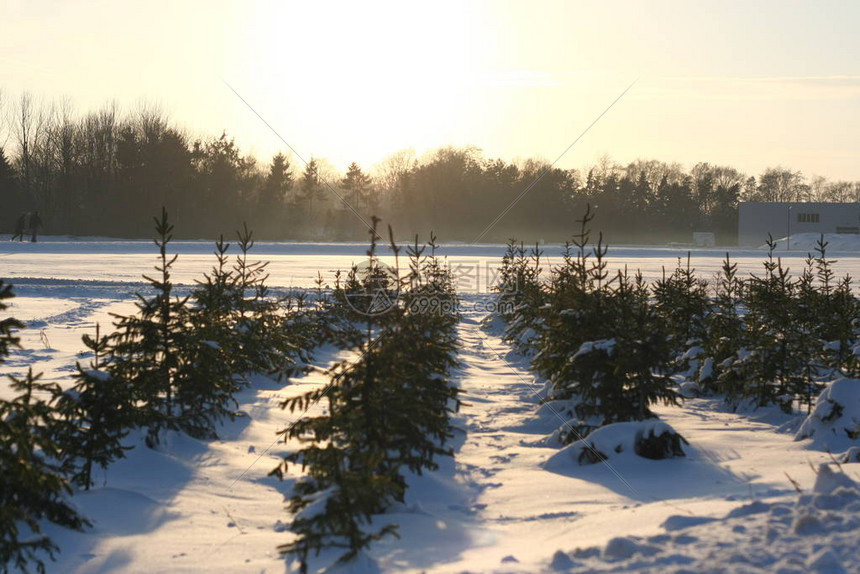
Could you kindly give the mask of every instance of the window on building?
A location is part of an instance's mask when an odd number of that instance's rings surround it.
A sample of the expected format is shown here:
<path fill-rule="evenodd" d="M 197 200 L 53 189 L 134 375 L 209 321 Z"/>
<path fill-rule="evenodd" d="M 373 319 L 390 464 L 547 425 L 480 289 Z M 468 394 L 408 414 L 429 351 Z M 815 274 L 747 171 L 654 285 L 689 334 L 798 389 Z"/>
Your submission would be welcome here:
<path fill-rule="evenodd" d="M 797 223 L 819 223 L 820 218 L 820 214 L 816 213 L 797 213 Z"/>

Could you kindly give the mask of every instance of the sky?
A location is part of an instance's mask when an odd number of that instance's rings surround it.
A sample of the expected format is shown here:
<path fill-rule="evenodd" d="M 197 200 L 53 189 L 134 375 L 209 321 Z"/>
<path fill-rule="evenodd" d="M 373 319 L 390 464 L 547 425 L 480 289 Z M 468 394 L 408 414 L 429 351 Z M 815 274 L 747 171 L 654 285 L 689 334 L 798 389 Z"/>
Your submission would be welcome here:
<path fill-rule="evenodd" d="M 0 6 L 0 84 L 6 113 L 23 91 L 47 103 L 67 98 L 81 114 L 115 100 L 124 111 L 155 103 L 190 134 L 216 136 L 225 130 L 243 149 L 266 162 L 276 152 L 291 149 L 301 159 L 322 156 L 342 171 L 353 160 L 367 169 L 396 151 L 411 148 L 419 155 L 444 145 L 478 146 L 486 157 L 512 160 L 539 157 L 564 168 L 585 168 L 606 155 L 623 164 L 639 158 L 679 162 L 689 167 L 700 161 L 732 166 L 753 175 L 777 164 L 834 179 L 860 180 L 860 2 L 853 1 L 524 1 L 502 0 L 448 2 L 170 1 L 131 2 L 38 0 L 4 0 Z"/>

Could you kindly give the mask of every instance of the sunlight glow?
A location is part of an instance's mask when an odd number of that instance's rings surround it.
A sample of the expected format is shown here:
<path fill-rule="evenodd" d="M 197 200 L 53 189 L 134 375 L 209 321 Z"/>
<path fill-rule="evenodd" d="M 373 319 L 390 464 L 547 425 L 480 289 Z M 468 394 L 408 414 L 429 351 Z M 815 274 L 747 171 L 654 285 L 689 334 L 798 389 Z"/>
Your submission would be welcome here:
<path fill-rule="evenodd" d="M 237 54 L 225 75 L 238 75 L 237 88 L 245 89 L 254 101 L 262 102 L 261 114 L 272 114 L 287 133 L 296 130 L 315 135 L 301 144 L 312 153 L 328 153 L 331 148 L 346 148 L 366 157 L 380 157 L 403 147 L 441 145 L 467 139 L 461 128 L 469 122 L 464 99 L 469 99 L 468 83 L 475 73 L 471 46 L 480 40 L 480 30 L 473 27 L 468 11 L 453 4 L 442 10 L 410 3 L 368 7 L 363 4 L 338 5 L 336 14 L 327 14 L 318 4 L 274 4 L 245 15 L 243 53 Z M 337 164 L 350 158 L 335 158 Z"/>
<path fill-rule="evenodd" d="M 733 165 L 754 174 L 771 165 L 788 164 L 807 173 L 852 180 L 858 178 L 858 36 L 854 28 L 860 14 L 860 4 L 847 2 L 811 3 L 769 0 L 753 3 L 599 0 L 544 0 L 539 3 L 510 0 L 441 1 L 426 3 L 367 0 L 362 2 L 269 0 L 234 2 L 227 0 L 153 0 L 144 4 L 119 4 L 105 0 L 77 3 L 12 1 L 0 5 L 0 94 L 0 135 L 11 102 L 26 90 L 49 104 L 67 97 L 79 113 L 94 110 L 114 99 L 122 109 L 133 110 L 139 101 L 157 104 L 193 137 L 217 137 L 224 130 L 246 151 L 265 161 L 285 147 L 223 83 L 231 84 L 303 157 L 326 157 L 341 171 L 353 160 L 368 168 L 395 151 L 413 147 L 419 155 L 441 146 L 477 145 L 487 157 L 556 157 L 627 84 L 640 77 L 636 87 L 559 166 L 581 168 L 607 153 L 622 164 L 645 156 L 692 165 L 700 161 Z"/>

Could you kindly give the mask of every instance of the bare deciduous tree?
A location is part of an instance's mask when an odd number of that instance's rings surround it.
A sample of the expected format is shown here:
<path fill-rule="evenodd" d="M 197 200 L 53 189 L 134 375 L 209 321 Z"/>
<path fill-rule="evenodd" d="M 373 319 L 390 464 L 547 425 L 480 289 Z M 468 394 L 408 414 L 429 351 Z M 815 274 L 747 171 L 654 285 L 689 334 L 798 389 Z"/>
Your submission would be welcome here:
<path fill-rule="evenodd" d="M 12 126 L 13 136 L 17 145 L 17 167 L 24 194 L 29 196 L 33 193 L 34 167 L 34 157 L 35 149 L 42 137 L 44 122 L 44 114 L 34 103 L 32 95 L 25 91 L 19 99 L 15 114 L 14 122 Z"/>
<path fill-rule="evenodd" d="M 809 193 L 803 174 L 799 171 L 793 171 L 784 167 L 778 166 L 773 168 L 767 168 L 759 179 L 759 187 L 760 201 L 777 202 L 784 202 L 801 201 Z"/>

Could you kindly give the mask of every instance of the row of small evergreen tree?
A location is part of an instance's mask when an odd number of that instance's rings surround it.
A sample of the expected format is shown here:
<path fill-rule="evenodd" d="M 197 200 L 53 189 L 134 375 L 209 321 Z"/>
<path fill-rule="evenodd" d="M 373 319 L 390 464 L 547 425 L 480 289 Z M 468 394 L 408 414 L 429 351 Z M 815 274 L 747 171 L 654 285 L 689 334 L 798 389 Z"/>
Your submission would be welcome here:
<path fill-rule="evenodd" d="M 236 417 L 234 394 L 248 384 L 247 373 L 262 372 L 280 377 L 291 372 L 301 359 L 302 352 L 316 346 L 319 333 L 312 324 L 291 322 L 292 315 L 282 301 L 271 296 L 266 283 L 266 262 L 250 261 L 249 252 L 253 246 L 252 233 L 246 228 L 238 234 L 239 253 L 231 266 L 227 253 L 229 246 L 222 238 L 216 243 L 216 263 L 187 295 L 178 295 L 170 274 L 178 256 L 168 254 L 173 228 L 164 209 L 155 224 L 159 254 L 155 277 L 144 276 L 150 284 L 151 295 L 138 294 L 137 312 L 127 316 L 116 316 L 115 332 L 107 337 L 84 340 L 96 358 L 89 369 L 79 369 L 78 384 L 60 402 L 76 409 L 75 404 L 95 397 L 106 402 L 100 409 L 116 417 L 117 425 L 147 429 L 146 443 L 154 448 L 165 430 L 176 430 L 197 438 L 215 438 L 218 423 Z M 94 426 L 84 423 L 90 433 Z"/>
<path fill-rule="evenodd" d="M 722 393 L 734 409 L 746 401 L 757 407 L 775 404 L 787 412 L 804 407 L 809 411 L 824 382 L 839 376 L 858 376 L 860 369 L 854 350 L 859 337 L 860 303 L 854 295 L 851 277 L 836 278 L 833 268 L 835 261 L 827 257 L 827 242 L 820 238 L 813 254 L 809 254 L 801 274 L 794 278 L 774 252 L 774 242 L 769 240 L 769 250 L 761 275 L 753 275 L 745 280 L 738 278 L 736 265 L 726 256 L 710 297 L 704 286 L 679 292 L 676 301 L 686 301 L 691 308 L 696 328 L 690 332 L 689 350 L 684 357 L 691 369 L 691 374 L 705 392 Z"/>
<path fill-rule="evenodd" d="M 81 528 L 88 524 L 64 499 L 74 485 L 88 490 L 94 483 L 94 465 L 106 468 L 131 448 L 125 439 L 134 428 L 145 432 L 147 446 L 155 447 L 168 429 L 199 438 L 214 438 L 219 422 L 237 417 L 235 393 L 250 383 L 247 374 L 258 372 L 280 377 L 300 368 L 308 359 L 308 351 L 325 340 L 338 338 L 337 321 L 328 321 L 329 308 L 323 301 L 310 302 L 304 297 L 274 298 L 266 285 L 266 263 L 248 258 L 255 241 L 247 228 L 238 234 L 239 253 L 231 264 L 223 237 L 216 243 L 216 264 L 187 295 L 179 295 L 170 275 L 177 258 L 168 252 L 173 230 L 165 210 L 154 220 L 159 257 L 155 277 L 148 277 L 150 292 L 137 294 L 136 313 L 115 317 L 115 332 L 103 336 L 98 326 L 94 336 L 84 335 L 83 342 L 93 356 L 88 366 L 78 363 L 73 385 L 63 391 L 59 385 L 42 383 L 31 369 L 23 379 L 12 377 L 12 390 L 19 394 L 11 401 L 0 400 L 0 454 L 3 471 L 0 475 L 0 565 L 13 565 L 23 571 L 29 561 L 41 572 L 45 568 L 38 554 L 45 551 L 52 560 L 59 548 L 40 532 L 39 521 L 43 519 L 66 527 Z M 0 321 L 0 361 L 18 341 L 13 332 L 24 325 L 10 317 Z M 0 312 L 8 307 L 1 301 L 12 296 L 11 287 L 0 283 Z"/>
<path fill-rule="evenodd" d="M 563 443 L 583 437 L 598 426 L 619 421 L 642 420 L 654 416 L 649 407 L 653 403 L 678 404 L 679 394 L 671 375 L 682 374 L 697 383 L 698 392 L 723 395 L 731 407 L 777 405 L 788 413 L 799 406 L 809 408 L 823 383 L 838 374 L 856 376 L 860 371 L 855 353 L 860 305 L 853 294 L 850 277 L 837 280 L 822 237 L 799 277 L 793 278 L 775 254 L 772 240 L 762 275 L 741 279 L 728 255 L 712 285 L 698 276 L 688 260 L 649 286 L 638 272 L 632 277 L 626 269 L 609 275 L 602 237 L 592 246 L 588 227 L 594 215 L 587 209 L 578 235 L 565 245 L 561 263 L 544 277 L 539 247 L 530 250 L 511 240 L 501 266 L 499 292 L 501 313 L 507 324 L 506 338 L 525 354 L 533 356 L 532 367 L 549 381 L 547 400 L 568 400 L 567 415 L 573 420 L 558 432 Z"/>
<path fill-rule="evenodd" d="M 297 557 L 302 572 L 307 572 L 309 556 L 327 548 L 343 548 L 339 562 L 348 562 L 371 543 L 397 531 L 397 525 L 372 526 L 372 517 L 403 501 L 408 485 L 408 475 L 438 468 L 437 457 L 453 455 L 448 443 L 453 431 L 450 416 L 459 406 L 459 390 L 448 384 L 449 372 L 455 364 L 457 309 L 452 277 L 435 254 L 435 238 L 425 247 L 416 242 L 405 251 L 410 265 L 403 273 L 399 267 L 401 249 L 390 239 L 396 262 L 394 269 L 385 267 L 377 257 L 376 217 L 374 218 L 367 266 L 361 273 L 351 272 L 345 282 L 334 290 L 338 306 L 352 310 L 353 318 L 366 323 L 362 344 L 355 360 L 343 362 L 332 369 L 330 385 L 286 401 L 283 406 L 293 412 L 305 413 L 311 406 L 324 399 L 328 407 L 320 414 L 304 417 L 281 433 L 286 441 L 297 441 L 302 446 L 288 455 L 272 474 L 283 478 L 290 468 L 303 469 L 288 503 L 295 540 L 280 547 L 281 553 Z M 391 303 L 385 308 L 378 307 L 380 298 Z"/>
<path fill-rule="evenodd" d="M 616 422 L 647 419 L 654 416 L 648 406 L 658 401 L 675 405 L 678 398 L 668 374 L 671 352 L 659 308 L 652 303 L 650 289 L 639 273 L 632 277 L 625 269 L 610 277 L 605 258 L 607 251 L 600 236 L 596 245 L 590 246 L 589 224 L 593 216 L 588 210 L 582 220 L 579 234 L 565 244 L 561 264 L 553 268 L 547 278 L 542 278 L 541 253 L 537 247 L 527 255 L 523 246 L 511 241 L 503 261 L 500 286 L 503 310 L 508 323 L 507 337 L 532 356 L 532 367 L 549 381 L 547 400 L 565 401 L 569 406 L 565 414 L 572 419 L 559 430 L 559 439 L 565 444 L 586 436 L 596 427 Z"/>

